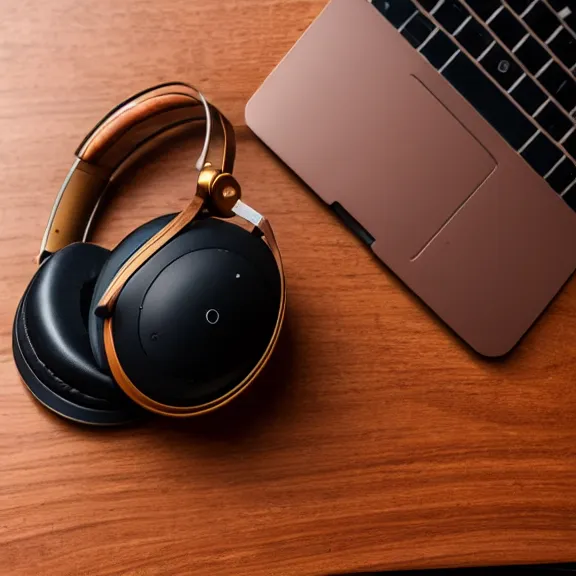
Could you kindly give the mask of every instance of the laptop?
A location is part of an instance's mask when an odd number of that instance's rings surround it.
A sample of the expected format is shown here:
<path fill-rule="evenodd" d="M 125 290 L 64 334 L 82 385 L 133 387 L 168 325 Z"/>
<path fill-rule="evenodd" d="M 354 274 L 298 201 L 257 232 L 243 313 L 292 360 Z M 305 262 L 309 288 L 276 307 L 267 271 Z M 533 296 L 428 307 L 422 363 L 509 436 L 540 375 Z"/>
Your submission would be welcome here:
<path fill-rule="evenodd" d="M 501 356 L 511 350 L 551 301 L 576 269 L 576 2 L 568 0 L 331 0 L 248 102 L 246 109 L 246 123 L 370 248 L 373 253 L 475 350 L 484 356 Z"/>

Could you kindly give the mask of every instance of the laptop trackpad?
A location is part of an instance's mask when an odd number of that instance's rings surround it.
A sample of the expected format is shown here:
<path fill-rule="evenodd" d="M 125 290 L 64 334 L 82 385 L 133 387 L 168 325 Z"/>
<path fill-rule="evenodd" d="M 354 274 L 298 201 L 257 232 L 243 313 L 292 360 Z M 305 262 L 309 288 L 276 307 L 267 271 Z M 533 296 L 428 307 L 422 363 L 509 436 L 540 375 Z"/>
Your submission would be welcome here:
<path fill-rule="evenodd" d="M 496 161 L 478 141 L 415 76 L 401 78 L 396 88 L 387 92 L 381 103 L 378 120 L 368 129 L 372 141 L 376 143 L 379 177 L 356 198 L 337 198 L 376 239 L 375 251 L 386 253 L 389 249 L 410 259 L 415 259 L 490 175 L 496 166 Z"/>

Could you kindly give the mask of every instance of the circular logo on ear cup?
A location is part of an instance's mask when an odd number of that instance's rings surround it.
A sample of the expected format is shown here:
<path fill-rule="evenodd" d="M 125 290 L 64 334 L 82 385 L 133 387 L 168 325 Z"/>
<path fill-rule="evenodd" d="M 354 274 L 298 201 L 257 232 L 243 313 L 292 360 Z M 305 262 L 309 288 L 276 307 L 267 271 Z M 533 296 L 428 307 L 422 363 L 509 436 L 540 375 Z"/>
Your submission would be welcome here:
<path fill-rule="evenodd" d="M 206 316 L 206 320 L 209 324 L 213 325 L 217 324 L 220 318 L 219 312 L 217 310 L 213 309 L 209 309 L 206 313 L 205 318 Z"/>

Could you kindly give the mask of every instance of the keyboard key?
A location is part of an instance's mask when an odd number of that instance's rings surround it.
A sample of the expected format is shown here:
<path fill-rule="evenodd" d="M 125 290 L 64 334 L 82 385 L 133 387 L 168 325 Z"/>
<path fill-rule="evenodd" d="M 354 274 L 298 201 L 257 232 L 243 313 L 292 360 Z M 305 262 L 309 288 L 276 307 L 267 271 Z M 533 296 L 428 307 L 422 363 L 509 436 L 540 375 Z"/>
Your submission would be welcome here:
<path fill-rule="evenodd" d="M 457 47 L 443 31 L 439 30 L 423 48 L 421 52 L 430 62 L 436 69 L 438 69 L 447 62 L 450 56 L 452 56 L 457 49 Z"/>
<path fill-rule="evenodd" d="M 532 0 L 508 0 L 509 5 L 516 13 L 520 14 L 524 12 L 532 2 Z"/>
<path fill-rule="evenodd" d="M 459 53 L 443 72 L 444 76 L 501 135 L 510 145 L 516 149 L 520 148 L 530 137 L 534 133 L 535 129 L 531 122 L 524 115 L 473 62 L 465 54 Z"/>
<path fill-rule="evenodd" d="M 576 38 L 571 33 L 564 29 L 548 44 L 550 48 L 567 67 L 570 68 L 576 64 Z"/>
<path fill-rule="evenodd" d="M 547 181 L 556 192 L 561 193 L 576 179 L 576 165 L 566 157 L 565 157 L 563 161 L 557 166 L 547 179 Z"/>
<path fill-rule="evenodd" d="M 561 151 L 543 134 L 539 134 L 524 150 L 521 154 L 537 173 L 543 176 L 558 162 L 562 155 Z"/>
<path fill-rule="evenodd" d="M 560 25 L 560 23 L 555 13 L 550 10 L 543 2 L 537 2 L 529 12 L 524 16 L 524 20 L 530 27 L 542 40 L 546 41 L 551 35 Z"/>
<path fill-rule="evenodd" d="M 567 139 L 563 144 L 564 147 L 571 156 L 575 159 L 576 159 L 576 131 L 575 131 Z"/>
<path fill-rule="evenodd" d="M 563 137 L 573 125 L 567 116 L 552 102 L 548 102 L 545 107 L 541 110 L 535 118 L 540 125 L 550 136 L 557 141 Z"/>
<path fill-rule="evenodd" d="M 483 68 L 489 73 L 492 78 L 506 90 L 510 88 L 518 79 L 522 74 L 522 69 L 501 46 L 495 45 L 490 50 L 482 59 L 480 62 Z"/>
<path fill-rule="evenodd" d="M 500 0 L 467 0 L 467 3 L 471 9 L 475 11 L 478 16 L 484 21 L 488 19 L 502 4 Z"/>
<path fill-rule="evenodd" d="M 404 24 L 413 13 L 417 10 L 416 6 L 409 0 L 373 0 L 372 4 L 389 20 L 391 24 L 397 28 Z"/>
<path fill-rule="evenodd" d="M 557 12 L 561 11 L 563 9 L 569 5 L 570 0 L 548 0 L 548 2 L 553 9 Z"/>
<path fill-rule="evenodd" d="M 526 29 L 512 13 L 508 9 L 504 9 L 490 22 L 489 26 L 504 44 L 511 49 L 529 32 Z"/>
<path fill-rule="evenodd" d="M 545 94 L 530 77 L 525 77 L 514 89 L 511 93 L 512 96 L 519 105 L 531 116 L 544 102 L 547 98 Z"/>
<path fill-rule="evenodd" d="M 420 13 L 419 13 L 408 22 L 401 32 L 404 37 L 411 43 L 413 47 L 418 48 L 428 37 L 436 27 L 427 17 Z"/>
<path fill-rule="evenodd" d="M 552 62 L 538 77 L 539 81 L 550 94 L 555 97 L 557 93 L 559 93 L 566 83 L 575 82 L 556 62 Z"/>
<path fill-rule="evenodd" d="M 420 0 L 420 3 L 423 8 L 428 11 L 431 11 L 435 6 L 438 2 L 440 0 Z"/>
<path fill-rule="evenodd" d="M 444 26 L 448 32 L 452 33 L 471 15 L 466 8 L 457 0 L 446 0 L 434 14 L 434 16 L 438 22 Z"/>
<path fill-rule="evenodd" d="M 576 81 L 572 81 L 569 77 L 568 80 L 560 86 L 554 95 L 563 108 L 569 113 L 573 111 L 576 107 Z M 576 113 L 574 113 L 572 118 L 576 121 Z"/>
<path fill-rule="evenodd" d="M 576 33 L 576 8 L 569 16 L 564 19 L 564 23 L 574 32 Z"/>
<path fill-rule="evenodd" d="M 515 51 L 515 54 L 522 63 L 530 72 L 534 74 L 540 70 L 551 58 L 547 52 L 534 38 L 530 37 Z"/>
<path fill-rule="evenodd" d="M 471 55 L 475 58 L 479 57 L 482 52 L 492 43 L 493 39 L 489 32 L 479 23 L 475 20 L 471 20 L 458 34 L 456 37 L 458 40 Z"/>
<path fill-rule="evenodd" d="M 563 200 L 574 210 L 576 210 L 576 185 L 573 185 L 562 197 Z"/>

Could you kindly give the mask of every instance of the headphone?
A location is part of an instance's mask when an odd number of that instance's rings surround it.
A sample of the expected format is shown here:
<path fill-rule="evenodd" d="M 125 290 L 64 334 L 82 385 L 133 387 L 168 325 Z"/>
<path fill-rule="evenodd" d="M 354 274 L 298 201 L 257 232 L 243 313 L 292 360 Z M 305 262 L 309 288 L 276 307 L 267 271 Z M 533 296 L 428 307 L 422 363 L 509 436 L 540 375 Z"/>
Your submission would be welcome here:
<path fill-rule="evenodd" d="M 248 387 L 267 363 L 279 338 L 286 305 L 285 281 L 280 253 L 269 220 L 241 201 L 241 188 L 232 174 L 235 155 L 235 138 L 231 123 L 192 86 L 182 83 L 167 83 L 144 91 L 118 105 L 98 123 L 77 149 L 75 161 L 62 186 L 52 210 L 38 256 L 39 267 L 18 305 L 13 327 L 13 353 L 20 376 L 32 394 L 43 406 L 70 420 L 95 425 L 113 425 L 129 422 L 149 411 L 171 417 L 200 415 L 224 405 Z M 194 197 L 180 213 L 161 216 L 132 231 L 111 251 L 86 241 L 104 195 L 120 173 L 160 142 L 200 122 L 205 123 L 205 139 L 196 167 L 199 173 Z M 243 227 L 225 220 L 234 216 L 242 218 Z"/>

